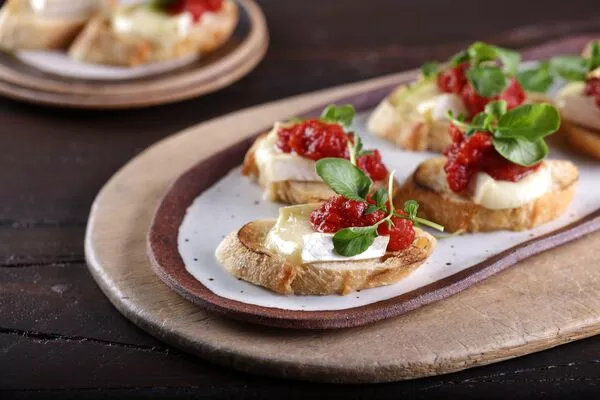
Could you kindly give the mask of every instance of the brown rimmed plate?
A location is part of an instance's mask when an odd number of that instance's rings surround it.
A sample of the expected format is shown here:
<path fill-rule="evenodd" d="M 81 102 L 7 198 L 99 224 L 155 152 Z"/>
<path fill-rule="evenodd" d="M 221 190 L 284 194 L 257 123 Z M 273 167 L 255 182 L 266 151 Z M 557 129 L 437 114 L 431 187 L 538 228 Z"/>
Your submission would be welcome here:
<path fill-rule="evenodd" d="M 187 271 L 178 251 L 177 244 L 178 231 L 187 209 L 196 197 L 219 180 L 230 170 L 240 164 L 246 151 L 256 136 L 250 138 L 225 149 L 191 168 L 176 180 L 160 203 L 148 235 L 148 252 L 155 272 L 170 287 L 188 300 L 209 310 L 231 318 L 248 322 L 286 328 L 311 329 L 327 329 L 356 327 L 399 315 L 422 306 L 448 297 L 509 267 L 526 258 L 578 238 L 600 228 L 600 209 L 578 221 L 553 232 L 519 244 L 467 269 L 418 289 L 387 300 L 349 309 L 332 311 L 294 311 L 253 305 L 222 297 L 212 292 Z M 351 103 L 359 110 L 369 110 L 394 88 L 390 86 L 333 101 L 338 104 Z M 317 115 L 324 105 L 308 112 L 306 116 Z"/>
<path fill-rule="evenodd" d="M 233 83 L 249 73 L 263 58 L 268 47 L 268 32 L 264 16 L 259 6 L 252 0 L 236 0 L 239 6 L 239 22 L 231 38 L 221 47 L 214 52 L 189 64 L 163 72 L 130 79 L 116 80 L 107 80 L 72 78 L 40 70 L 7 53 L 0 53 L 0 94 L 16 99 L 40 104 L 80 108 L 101 108 L 108 109 L 141 107 L 169 103 L 195 97 L 215 91 Z"/>

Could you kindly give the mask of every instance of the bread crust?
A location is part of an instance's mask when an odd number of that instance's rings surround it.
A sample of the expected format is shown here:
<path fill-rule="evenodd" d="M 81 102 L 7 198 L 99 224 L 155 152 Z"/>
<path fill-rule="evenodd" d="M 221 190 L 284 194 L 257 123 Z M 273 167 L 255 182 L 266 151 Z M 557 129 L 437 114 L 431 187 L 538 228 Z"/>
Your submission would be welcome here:
<path fill-rule="evenodd" d="M 216 18 L 209 24 L 204 18 L 193 28 L 189 35 L 170 46 L 164 46 L 143 38 L 116 34 L 110 27 L 109 14 L 105 13 L 97 16 L 90 21 L 69 49 L 69 55 L 74 59 L 85 62 L 126 66 L 132 67 L 146 63 L 178 59 L 193 54 L 205 54 L 215 50 L 226 42 L 233 32 L 238 20 L 238 9 L 236 3 L 230 0 L 225 0 L 222 9 L 215 13 Z"/>
<path fill-rule="evenodd" d="M 268 133 L 262 133 L 255 141 L 246 154 L 244 160 L 242 167 L 242 175 L 247 176 L 259 184 L 265 191 L 266 196 L 268 200 L 294 205 L 299 204 L 316 203 L 323 202 L 335 195 L 335 192 L 328 187 L 324 182 L 312 181 L 296 181 L 292 180 L 282 181 L 268 181 L 262 177 L 256 162 L 255 154 L 261 140 L 265 139 Z M 373 186 L 375 189 L 387 185 L 387 179 L 385 183 L 379 182 L 375 182 Z M 394 180 L 393 188 L 394 194 L 400 187 L 398 182 Z"/>
<path fill-rule="evenodd" d="M 573 198 L 578 177 L 578 171 L 574 164 L 568 161 L 558 161 L 554 160 L 546 161 L 552 169 L 555 189 L 530 203 L 517 208 L 498 210 L 488 209 L 474 203 L 467 198 L 458 195 L 448 190 L 441 191 L 436 180 L 446 161 L 445 157 L 438 157 L 423 162 L 407 180 L 397 194 L 397 205 L 410 198 L 420 202 L 419 215 L 443 225 L 448 232 L 486 232 L 500 230 L 507 230 L 520 231 L 530 229 L 550 221 L 561 215 L 567 209 Z"/>
<path fill-rule="evenodd" d="M 600 131 L 590 129 L 563 119 L 561 126 L 561 128 L 567 135 L 568 141 L 571 146 L 582 153 L 589 155 L 597 159 L 600 159 Z"/>
<path fill-rule="evenodd" d="M 408 85 L 401 85 L 389 96 L 382 101 L 375 109 L 369 118 L 367 126 L 370 132 L 397 144 L 405 150 L 414 151 L 424 151 L 443 152 L 452 142 L 449 133 L 449 120 L 429 120 L 422 115 L 415 112 L 403 119 L 397 112 L 392 99 L 399 96 L 408 89 Z M 528 93 L 526 102 L 532 103 L 549 102 L 545 95 Z"/>
<path fill-rule="evenodd" d="M 88 18 L 67 18 L 63 19 L 45 18 L 34 14 L 30 9 L 27 0 L 8 0 L 0 11 L 0 48 L 6 51 L 25 50 L 49 50 L 66 48 L 83 28 Z"/>
<path fill-rule="evenodd" d="M 376 259 L 346 262 L 322 262 L 297 265 L 268 250 L 264 246 L 266 235 L 275 223 L 274 219 L 252 221 L 239 230 L 228 235 L 220 244 L 216 250 L 216 258 L 227 271 L 236 277 L 281 294 L 316 295 L 347 294 L 358 290 L 392 284 L 404 278 L 421 265 L 432 252 L 436 242 L 431 235 L 417 228 L 415 242 L 405 251 L 388 253 L 383 257 Z"/>

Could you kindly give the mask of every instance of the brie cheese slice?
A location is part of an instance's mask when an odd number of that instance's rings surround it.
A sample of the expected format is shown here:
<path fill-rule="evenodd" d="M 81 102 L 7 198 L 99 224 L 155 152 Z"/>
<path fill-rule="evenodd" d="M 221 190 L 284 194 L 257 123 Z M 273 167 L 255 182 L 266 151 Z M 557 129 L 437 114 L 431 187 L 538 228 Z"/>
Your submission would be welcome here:
<path fill-rule="evenodd" d="M 119 34 L 137 36 L 165 46 L 169 45 L 188 35 L 194 24 L 192 15 L 186 12 L 176 15 L 171 15 L 153 10 L 148 7 L 139 4 L 138 6 L 124 7 L 112 17 L 112 27 L 115 33 Z"/>
<path fill-rule="evenodd" d="M 335 252 L 332 239 L 334 235 L 314 231 L 310 223 L 310 213 L 317 208 L 320 204 L 306 204 L 280 208 L 277 222 L 267 235 L 265 243 L 266 248 L 285 257 L 295 264 L 335 261 L 354 261 L 384 257 L 389 240 L 389 236 L 378 236 L 370 247 L 364 252 L 358 255 L 350 257 L 341 256 Z"/>
<path fill-rule="evenodd" d="M 596 104 L 594 96 L 585 96 L 584 93 L 585 82 L 575 82 L 567 85 L 558 92 L 557 97 L 557 104 L 563 116 L 567 119 L 577 124 L 593 129 L 600 130 L 600 107 Z"/>
<path fill-rule="evenodd" d="M 276 123 L 273 128 L 260 143 L 255 153 L 255 160 L 261 176 L 265 182 L 296 181 L 322 181 L 315 169 L 315 161 L 302 157 L 292 153 L 284 153 L 279 150 L 276 145 L 277 139 L 277 130 L 284 124 Z"/>
<path fill-rule="evenodd" d="M 468 112 L 461 98 L 457 95 L 453 93 L 444 93 L 422 102 L 417 105 L 417 111 L 429 120 L 438 121 L 444 121 L 448 120 L 448 112 L 450 111 L 454 116 L 463 115 L 468 115 Z"/>
<path fill-rule="evenodd" d="M 546 165 L 542 165 L 538 170 L 528 175 L 519 181 L 515 182 L 495 180 L 488 174 L 481 172 L 477 173 L 472 182 L 474 188 L 472 201 L 488 209 L 496 210 L 516 208 L 528 204 L 552 190 L 552 175 L 550 170 Z"/>
<path fill-rule="evenodd" d="M 389 236 L 378 236 L 370 247 L 363 253 L 350 257 L 341 256 L 335 252 L 332 239 L 334 234 L 314 232 L 312 233 L 303 235 L 303 246 L 301 254 L 302 263 L 309 263 L 333 261 L 352 261 L 372 259 L 381 257 L 385 255 L 389 240 Z"/>

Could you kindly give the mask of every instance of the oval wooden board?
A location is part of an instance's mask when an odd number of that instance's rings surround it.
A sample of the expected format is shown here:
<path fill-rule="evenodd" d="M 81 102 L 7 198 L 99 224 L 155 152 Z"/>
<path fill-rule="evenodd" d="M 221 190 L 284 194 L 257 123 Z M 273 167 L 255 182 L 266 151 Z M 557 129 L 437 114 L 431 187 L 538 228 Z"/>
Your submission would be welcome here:
<path fill-rule="evenodd" d="M 213 53 L 189 65 L 166 72 L 139 78 L 116 81 L 89 80 L 75 78 L 71 79 L 39 70 L 5 54 L 0 54 L 0 93 L 12 98 L 42 104 L 64 106 L 78 108 L 128 108 L 163 104 L 209 93 L 231 84 L 247 74 L 263 59 L 268 46 L 268 33 L 265 18 L 257 4 L 252 0 L 238 0 L 240 7 L 240 21 L 232 37 L 224 46 Z"/>
<path fill-rule="evenodd" d="M 236 322 L 205 311 L 181 297 L 164 285 L 153 272 L 146 253 L 146 237 L 153 214 L 167 188 L 174 179 L 199 161 L 228 147 L 280 118 L 299 114 L 319 104 L 348 96 L 384 88 L 408 78 L 415 73 L 404 73 L 292 98 L 251 108 L 204 123 L 164 140 L 138 156 L 116 174 L 101 191 L 93 205 L 85 241 L 86 253 L 90 270 L 104 292 L 118 309 L 132 321 L 158 338 L 203 358 L 238 369 L 276 376 L 329 382 L 383 382 L 446 373 L 522 355 L 600 333 L 600 255 L 594 249 L 600 246 L 600 233 L 592 233 L 581 239 L 532 257 L 452 297 L 412 312 L 365 327 L 332 331 L 285 330 Z M 589 37 L 560 41 L 547 48 L 553 51 L 578 51 Z"/>

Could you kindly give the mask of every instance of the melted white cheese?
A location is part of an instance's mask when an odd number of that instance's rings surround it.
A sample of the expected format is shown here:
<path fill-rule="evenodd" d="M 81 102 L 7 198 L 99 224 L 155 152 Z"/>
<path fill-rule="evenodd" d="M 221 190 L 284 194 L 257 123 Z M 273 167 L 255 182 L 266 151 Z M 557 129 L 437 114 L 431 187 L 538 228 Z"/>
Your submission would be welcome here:
<path fill-rule="evenodd" d="M 552 190 L 552 175 L 550 170 L 545 164 L 536 171 L 528 175 L 519 181 L 515 182 L 495 180 L 488 174 L 480 172 L 473 178 L 472 184 L 474 188 L 472 198 L 473 202 L 486 208 L 494 210 L 516 208 L 528 204 Z"/>
<path fill-rule="evenodd" d="M 292 180 L 295 181 L 322 181 L 316 172 L 314 161 L 291 153 L 284 153 L 279 150 L 276 145 L 277 137 L 277 130 L 283 125 L 277 122 L 273 128 L 265 138 L 260 141 L 255 153 L 255 159 L 261 178 L 268 182 L 276 182 Z"/>
<path fill-rule="evenodd" d="M 118 34 L 137 36 L 164 45 L 168 45 L 181 39 L 188 35 L 194 24 L 192 15 L 186 12 L 176 15 L 171 15 L 153 10 L 148 7 L 140 5 L 141 6 L 124 7 L 112 17 L 112 28 Z"/>
<path fill-rule="evenodd" d="M 319 206 L 319 204 L 307 204 L 280 208 L 277 222 L 267 235 L 265 245 L 267 249 L 282 255 L 297 264 L 330 261 L 352 261 L 378 258 L 384 256 L 390 236 L 380 236 L 376 238 L 374 243 L 364 252 L 356 256 L 346 257 L 338 255 L 334 249 L 332 240 L 333 234 L 318 233 L 313 230 L 309 220 L 311 212 Z"/>
<path fill-rule="evenodd" d="M 459 114 L 467 115 L 468 112 L 462 100 L 458 95 L 451 93 L 442 93 L 428 100 L 423 101 L 418 104 L 416 108 L 419 113 L 425 116 L 428 120 L 439 121 L 444 121 L 448 120 L 448 111 L 452 112 L 456 116 L 461 115 Z"/>
<path fill-rule="evenodd" d="M 595 98 L 591 96 L 585 96 L 584 93 L 585 82 L 574 82 L 567 85 L 558 92 L 557 97 L 557 104 L 563 116 L 567 119 L 577 124 L 593 129 L 600 130 L 600 108 L 595 102 Z"/>
<path fill-rule="evenodd" d="M 330 234 L 315 232 L 314 233 L 303 236 L 304 245 L 302 249 L 301 258 L 303 263 L 309 263 L 331 261 L 352 261 L 372 259 L 381 257 L 385 255 L 387 246 L 389 241 L 389 236 L 378 236 L 370 247 L 362 253 L 351 257 L 342 256 L 336 253 L 334 248 L 332 239 L 335 234 Z"/>
<path fill-rule="evenodd" d="M 99 9 L 99 0 L 29 0 L 30 8 L 37 14 L 45 17 L 54 18 L 63 18 L 67 19 L 72 18 L 86 18 L 90 16 Z"/>
<path fill-rule="evenodd" d="M 448 120 L 447 115 L 449 110 L 455 115 L 462 115 L 469 116 L 468 112 L 462 100 L 458 95 L 450 93 L 445 93 L 440 91 L 435 80 L 421 80 L 405 90 L 392 94 L 391 101 L 401 119 L 406 119 L 411 117 L 414 113 L 422 115 L 429 121 L 444 121 Z"/>

